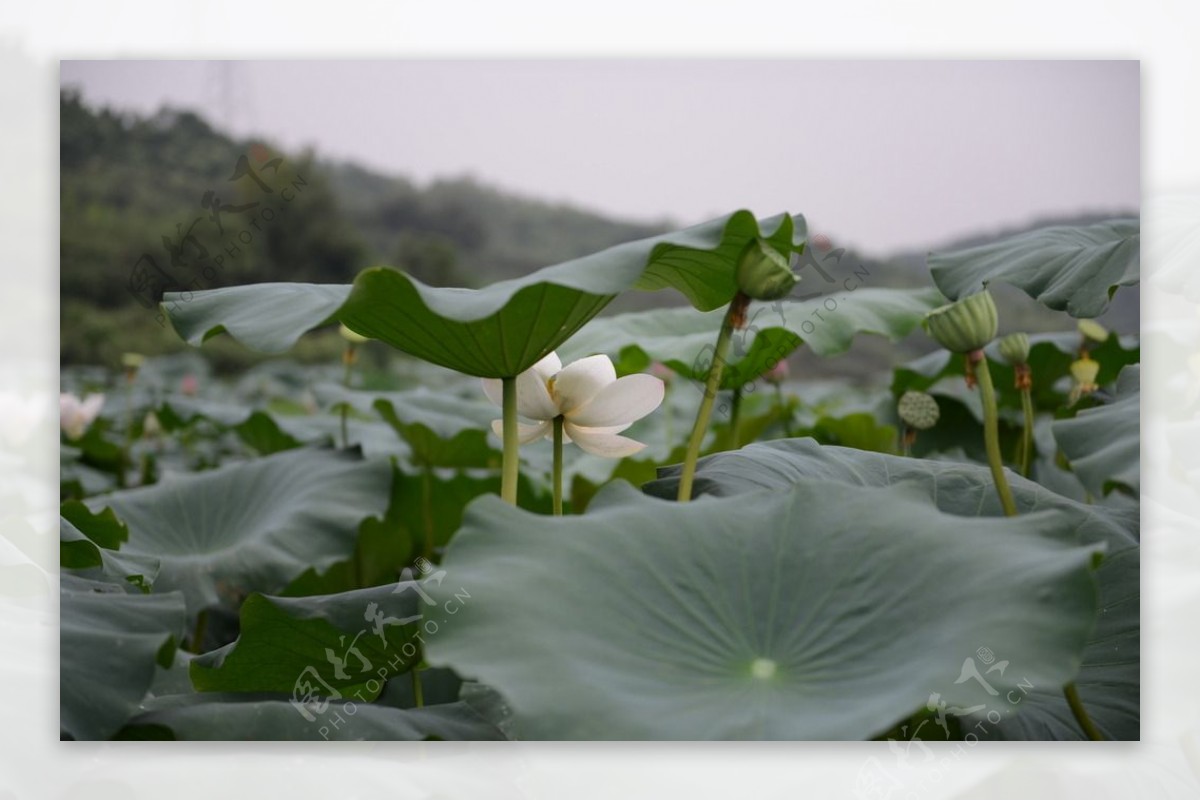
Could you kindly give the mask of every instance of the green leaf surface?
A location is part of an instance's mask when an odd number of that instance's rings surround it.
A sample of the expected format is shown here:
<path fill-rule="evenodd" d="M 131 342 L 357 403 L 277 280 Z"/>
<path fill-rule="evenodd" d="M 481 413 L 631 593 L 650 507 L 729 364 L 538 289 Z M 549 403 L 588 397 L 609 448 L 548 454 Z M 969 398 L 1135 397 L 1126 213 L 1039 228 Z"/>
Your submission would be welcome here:
<path fill-rule="evenodd" d="M 1029 513 L 1053 509 L 1064 515 L 1060 535 L 1071 535 L 1086 543 L 1104 543 L 1108 553 L 1096 573 L 1100 597 L 1099 614 L 1095 629 L 1090 633 L 1077 685 L 1093 719 L 1111 739 L 1138 739 L 1139 724 L 1139 654 L 1138 509 L 1110 509 L 1069 500 L 1009 472 L 1008 477 L 1019 511 L 1018 522 L 1029 520 Z M 922 489 L 941 511 L 963 517 L 997 517 L 1003 515 L 986 466 L 902 458 L 822 445 L 807 439 L 754 445 L 734 453 L 716 454 L 700 461 L 695 478 L 696 492 L 728 497 L 766 490 L 778 493 L 811 482 L 835 481 L 853 487 L 883 487 L 901 484 Z M 1023 701 L 997 712 L 1017 715 L 986 727 L 993 737 L 1060 739 L 1083 739 L 1057 686 L 1036 684 L 1031 695 L 1017 694 Z M 644 487 L 649 494 L 675 498 L 678 467 L 663 468 L 663 478 Z"/>
<path fill-rule="evenodd" d="M 100 584 L 64 574 L 60 588 L 60 728 L 76 740 L 93 740 L 110 738 L 136 712 L 155 676 L 156 666 L 169 661 L 184 627 L 184 599 L 178 592 L 148 595 L 124 593 L 117 585 Z"/>
<path fill-rule="evenodd" d="M 223 694 L 221 699 L 151 711 L 136 718 L 123 736 L 127 739 L 147 739 L 277 741 L 342 741 L 503 740 L 504 735 L 467 703 L 460 701 L 414 709 L 399 709 L 388 706 L 358 703 L 329 705 L 324 712 L 311 711 L 312 721 L 306 718 L 287 700 L 232 700 Z"/>
<path fill-rule="evenodd" d="M 60 567 L 73 571 L 80 578 L 118 583 L 128 582 L 143 592 L 149 592 L 160 568 L 159 559 L 146 556 L 135 556 L 100 546 L 82 533 L 83 532 L 63 516 L 60 520 Z"/>
<path fill-rule="evenodd" d="M 935 289 L 864 288 L 838 295 L 801 301 L 786 299 L 773 304 L 753 303 L 748 310 L 746 328 L 734 332 L 722 387 L 729 390 L 752 381 L 804 343 L 819 355 L 829 357 L 845 352 L 859 333 L 879 334 L 898 341 L 918 326 L 925 313 L 945 301 Z M 644 311 L 599 318 L 589 323 L 559 351 L 565 363 L 597 352 L 640 369 L 652 361 L 660 361 L 689 380 L 705 380 L 725 310 L 704 313 L 685 307 Z"/>
<path fill-rule="evenodd" d="M 736 291 L 734 272 L 738 255 L 749 239 L 760 236 L 786 255 L 802 249 L 805 233 L 803 218 L 780 215 L 759 222 L 745 210 L 691 228 L 617 246 L 477 290 L 430 287 L 393 268 L 377 267 L 361 271 L 351 287 L 302 284 L 262 284 L 196 292 L 184 303 L 182 293 L 166 293 L 163 305 L 180 335 L 194 345 L 225 331 L 248 347 L 268 352 L 287 351 L 306 331 L 337 319 L 362 335 L 378 339 L 422 359 L 471 375 L 497 378 L 518 375 L 566 340 L 618 294 L 635 286 L 649 290 L 672 287 L 682 292 L 698 309 L 711 310 L 727 303 Z"/>
<path fill-rule="evenodd" d="M 1100 619 L 1095 630 L 1089 635 L 1080 672 L 1075 681 L 1082 703 L 1106 739 L 1132 741 L 1140 740 L 1140 548 L 1127 547 L 1106 556 L 1096 575 L 1100 590 Z M 1015 708 L 1016 714 L 995 725 L 966 726 L 985 739 L 1029 740 L 1083 740 L 1087 739 L 1072 715 L 1061 692 L 1052 687 L 1036 687 L 1021 698 Z"/>
<path fill-rule="evenodd" d="M 979 291 L 994 281 L 1012 284 L 1050 308 L 1067 312 L 1075 318 L 1095 318 L 1105 311 L 1117 287 L 1136 285 L 1140 279 L 1140 223 L 1136 218 L 1111 220 L 1084 226 L 1057 226 L 1042 228 L 998 241 L 947 253 L 930 254 L 929 265 L 935 283 L 947 297 L 956 300 Z"/>
<path fill-rule="evenodd" d="M 234 429 L 242 441 L 262 455 L 268 455 L 300 447 L 303 443 L 280 428 L 273 418 L 263 411 L 254 411 L 247 419 L 236 425 Z"/>
<path fill-rule="evenodd" d="M 323 698 L 349 698 L 360 702 L 374 700 L 387 680 L 408 670 L 418 657 L 418 645 L 414 640 L 421 618 L 416 602 L 423 587 L 411 581 L 330 595 L 289 598 L 252 594 L 240 608 L 240 634 L 235 642 L 192 660 L 189 673 L 196 690 L 208 692 L 268 692 L 295 693 L 299 702 L 309 690 Z"/>
<path fill-rule="evenodd" d="M 1096 609 L 1091 566 L 1099 546 L 1078 546 L 1057 536 L 1069 519 L 1054 509 L 1011 519 L 981 519 L 964 529 L 961 518 L 941 512 L 912 488 L 866 488 L 812 481 L 782 492 L 678 504 L 643 496 L 627 485 L 613 484 L 594 499 L 587 515 L 566 520 L 532 516 L 489 497 L 473 503 L 442 564 L 448 578 L 432 595 L 442 605 L 461 586 L 472 598 L 427 638 L 427 660 L 496 688 L 512 706 L 521 737 L 543 739 L 856 739 L 876 735 L 938 694 L 949 703 L 968 706 L 988 697 L 978 685 L 955 683 L 964 660 L 985 643 L 1021 666 L 1021 672 L 995 679 L 1003 692 L 1023 677 L 1042 685 L 1061 685 L 1073 676 Z"/>
<path fill-rule="evenodd" d="M 61 505 L 60 514 L 88 539 L 100 547 L 113 550 L 119 549 L 128 539 L 128 528 L 116 516 L 111 509 L 104 509 L 95 513 L 80 501 L 67 501 Z"/>
<path fill-rule="evenodd" d="M 1088 490 L 1098 496 L 1106 494 L 1116 487 L 1136 497 L 1140 486 L 1140 366 L 1134 365 L 1123 369 L 1116 383 L 1114 400 L 1110 403 L 1081 411 L 1074 418 L 1056 421 L 1052 426 L 1053 435 L 1080 480 Z"/>
<path fill-rule="evenodd" d="M 391 470 L 385 461 L 365 461 L 352 452 L 307 449 L 289 451 L 250 462 L 185 476 L 168 476 L 159 484 L 87 500 L 93 510 L 108 506 L 130 529 L 122 554 L 156 558 L 162 562 L 155 588 L 182 591 L 191 615 L 223 601 L 235 605 L 250 592 L 276 592 L 309 567 L 325 568 L 352 553 L 360 522 L 370 516 L 383 516 L 389 496 Z"/>

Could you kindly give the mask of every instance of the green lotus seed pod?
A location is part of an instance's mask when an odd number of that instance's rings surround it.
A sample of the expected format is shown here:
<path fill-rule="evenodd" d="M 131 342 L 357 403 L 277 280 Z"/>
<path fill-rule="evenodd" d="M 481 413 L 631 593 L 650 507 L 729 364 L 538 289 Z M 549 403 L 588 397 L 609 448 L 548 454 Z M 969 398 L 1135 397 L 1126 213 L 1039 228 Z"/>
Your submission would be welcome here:
<path fill-rule="evenodd" d="M 370 338 L 361 335 L 348 328 L 345 324 L 340 324 L 339 329 L 339 334 L 347 341 L 354 344 L 360 344 L 369 341 Z"/>
<path fill-rule="evenodd" d="M 998 327 L 998 316 L 996 306 L 989 292 L 986 290 L 963 298 L 956 302 L 939 307 L 926 315 L 924 325 L 929 334 L 945 348 L 956 353 L 969 353 L 981 349 L 995 338 Z"/>
<path fill-rule="evenodd" d="M 900 419 L 906 424 L 914 429 L 925 430 L 933 427 L 938 421 L 940 414 L 939 406 L 932 396 L 923 392 L 909 390 L 904 393 L 899 400 L 897 409 Z"/>
<path fill-rule="evenodd" d="M 740 291 L 753 300 L 764 301 L 777 300 L 787 296 L 795 286 L 799 279 L 792 271 L 785 257 L 769 245 L 756 238 L 748 243 L 741 253 L 736 271 L 736 281 Z"/>
<path fill-rule="evenodd" d="M 1009 364 L 1014 366 L 1027 363 L 1030 351 L 1030 343 L 1027 333 L 1011 333 L 1001 338 L 999 342 L 999 351 L 1003 359 Z"/>
<path fill-rule="evenodd" d="M 1108 339 L 1109 333 L 1105 327 L 1093 320 L 1081 319 L 1077 323 L 1078 331 L 1085 337 L 1096 342 L 1101 343 Z"/>
<path fill-rule="evenodd" d="M 140 368 L 144 361 L 144 357 L 141 353 L 128 352 L 122 354 L 121 361 L 124 368 L 130 371 L 135 371 Z"/>

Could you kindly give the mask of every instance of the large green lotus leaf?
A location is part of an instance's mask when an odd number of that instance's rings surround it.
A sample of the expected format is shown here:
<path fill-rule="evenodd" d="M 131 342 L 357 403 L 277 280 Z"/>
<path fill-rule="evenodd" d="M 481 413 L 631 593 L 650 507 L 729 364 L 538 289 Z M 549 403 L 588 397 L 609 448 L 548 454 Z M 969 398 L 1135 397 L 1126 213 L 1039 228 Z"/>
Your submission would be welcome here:
<path fill-rule="evenodd" d="M 149 592 L 157 575 L 160 565 L 156 558 L 144 556 L 132 556 L 100 545 L 91 537 L 86 535 L 64 515 L 60 520 L 60 564 L 62 568 L 71 570 L 80 577 L 99 581 L 128 582 L 144 592 Z"/>
<path fill-rule="evenodd" d="M 1136 365 L 1124 368 L 1117 380 L 1114 400 L 1110 403 L 1082 411 L 1074 418 L 1056 421 L 1052 427 L 1054 437 L 1079 479 L 1089 491 L 1097 495 L 1106 494 L 1115 487 L 1134 495 L 1138 493 L 1140 485 L 1140 367 Z"/>
<path fill-rule="evenodd" d="M 947 253 L 930 254 L 929 264 L 935 283 L 949 298 L 958 299 L 979 291 L 994 280 L 1012 284 L 1050 308 L 1067 312 L 1076 318 L 1092 318 L 1104 313 L 1112 295 L 1118 287 L 1136 285 L 1140 279 L 1140 224 L 1136 218 L 1111 220 L 1084 226 L 1056 226 L 1039 229 L 998 241 Z"/>
<path fill-rule="evenodd" d="M 421 621 L 418 600 L 424 589 L 420 582 L 412 580 L 332 595 L 291 598 L 252 594 L 241 607 L 239 636 L 234 642 L 192 660 L 189 671 L 193 684 L 199 691 L 296 693 L 298 703 L 308 691 L 323 698 L 373 700 L 387 680 L 408 670 L 418 657 L 418 646 L 414 639 Z"/>
<path fill-rule="evenodd" d="M 1009 472 L 1008 477 L 1023 522 L 1029 513 L 1052 509 L 1061 512 L 1068 524 L 1063 528 L 1086 543 L 1105 543 L 1108 553 L 1096 573 L 1100 595 L 1100 609 L 1095 629 L 1091 632 L 1076 685 L 1095 722 L 1112 739 L 1138 739 L 1140 670 L 1139 656 L 1138 509 L 1103 508 L 1070 500 Z M 700 461 L 695 478 L 696 492 L 726 497 L 765 490 L 781 493 L 800 483 L 835 481 L 853 487 L 920 486 L 941 511 L 964 517 L 999 517 L 1002 513 L 987 466 L 913 459 L 821 445 L 810 439 L 755 444 L 738 452 L 713 455 Z M 989 721 L 982 731 L 990 737 L 1076 739 L 1083 737 L 1056 685 L 1035 685 L 1032 693 L 1020 692 L 1015 697 L 1023 699 L 1009 709 L 998 710 L 1007 716 L 998 726 Z M 672 498 L 676 496 L 678 467 L 663 468 L 664 478 L 645 486 L 647 493 Z"/>
<path fill-rule="evenodd" d="M 1127 547 L 1107 556 L 1096 573 L 1100 589 L 1100 618 L 1096 628 L 1089 636 L 1080 672 L 1075 681 L 1082 701 L 1090 716 L 1108 740 L 1140 740 L 1140 548 Z M 976 714 L 974 723 L 964 726 L 985 739 L 1030 740 L 1082 740 L 1087 739 L 1072 715 L 1061 692 L 1051 687 L 1036 687 L 1027 693 L 1015 696 L 1014 714 L 995 725 L 983 715 Z"/>
<path fill-rule="evenodd" d="M 803 343 L 822 356 L 833 356 L 847 351 L 856 335 L 866 333 L 882 335 L 898 341 L 917 327 L 926 313 L 945 301 L 938 292 L 930 288 L 916 289 L 863 288 L 837 296 L 798 301 L 785 300 L 774 304 L 751 303 L 745 328 L 734 333 L 722 385 L 727 390 L 751 382 Z M 629 313 L 597 319 L 587 324 L 558 353 L 566 361 L 601 352 L 640 370 L 651 361 L 660 361 L 690 380 L 704 381 L 713 356 L 715 342 L 725 310 L 704 313 L 686 307 Z"/>
<path fill-rule="evenodd" d="M 246 420 L 233 427 L 243 442 L 262 455 L 269 455 L 300 447 L 305 444 L 282 429 L 267 412 L 256 410 Z"/>
<path fill-rule="evenodd" d="M 296 284 L 262 284 L 189 293 L 166 293 L 163 305 L 178 333 L 194 345 L 225 331 L 250 348 L 276 353 L 290 348 L 304 332 L 337 319 L 359 333 L 380 340 L 420 358 L 471 375 L 497 378 L 517 375 L 565 341 L 618 294 L 634 287 L 650 290 L 672 287 L 683 293 L 698 309 L 711 310 L 729 302 L 736 291 L 734 273 L 738 257 L 748 241 L 760 236 L 785 255 L 802 250 L 806 231 L 803 218 L 780 215 L 758 222 L 749 211 L 740 211 L 684 230 L 624 244 L 477 290 L 429 287 L 397 270 L 380 267 L 363 270 L 351 286 Z"/>
<path fill-rule="evenodd" d="M 426 637 L 426 659 L 498 689 L 515 710 L 520 736 L 538 739 L 860 739 L 880 733 L 939 693 L 948 704 L 970 706 L 986 696 L 978 684 L 956 683 L 963 661 L 985 643 L 1021 665 L 1024 678 L 1055 687 L 1072 678 L 1096 611 L 1092 564 L 1100 546 L 1077 546 L 1052 535 L 1070 522 L 1060 511 L 1038 512 L 1019 519 L 981 519 L 964 529 L 961 518 L 943 513 L 910 488 L 867 489 L 813 481 L 782 492 L 678 504 L 644 496 L 625 483 L 612 484 L 594 499 L 587 515 L 567 519 L 536 517 L 489 497 L 473 503 L 443 562 L 447 580 L 431 591 L 438 611 L 464 591 L 471 596 Z M 1010 690 L 1021 677 L 1012 672 L 995 683 Z"/>
<path fill-rule="evenodd" d="M 1036 409 L 1056 412 L 1066 404 L 1069 390 L 1063 379 L 1069 377 L 1071 363 L 1077 359 L 1081 343 L 1081 336 L 1073 331 L 1032 335 L 1029 362 L 1033 383 L 1032 396 Z M 896 399 L 907 390 L 927 391 L 943 379 L 964 376 L 965 359 L 960 355 L 938 350 L 894 369 L 891 389 Z M 1090 343 L 1089 354 L 1100 366 L 1096 382 L 1102 387 L 1114 382 L 1123 368 L 1140 360 L 1140 347 L 1136 338 L 1111 335 L 1103 344 Z M 1015 409 L 1021 409 L 1020 391 L 1016 389 L 1012 368 L 999 357 L 998 340 L 984 348 L 1000 405 Z"/>
<path fill-rule="evenodd" d="M 365 461 L 354 452 L 309 449 L 288 451 L 246 463 L 184 476 L 169 476 L 156 485 L 88 499 L 92 509 L 108 507 L 129 527 L 129 538 L 122 548 L 123 554 L 159 558 L 161 566 L 155 585 L 158 590 L 181 590 L 187 600 L 190 615 L 225 601 L 235 604 L 249 592 L 276 592 L 309 567 L 325 568 L 352 553 L 360 524 L 365 518 L 382 516 L 387 507 L 391 478 L 390 466 L 384 461 Z"/>
<path fill-rule="evenodd" d="M 465 701 L 410 709 L 356 702 L 330 704 L 323 712 L 310 710 L 311 721 L 305 717 L 287 700 L 269 699 L 241 700 L 226 694 L 214 694 L 214 698 L 150 711 L 134 719 L 122 735 L 122 739 L 144 739 L 286 741 L 327 741 L 504 740 L 504 734 Z"/>
<path fill-rule="evenodd" d="M 87 540 L 100 548 L 118 550 L 128 539 L 128 529 L 109 508 L 95 513 L 79 500 L 70 500 L 63 503 L 60 508 L 60 516 Z M 66 551 L 73 550 L 75 546 L 62 548 L 61 561 L 63 566 L 74 567 L 78 565 L 68 564 L 71 559 Z M 89 550 L 83 545 L 82 550 Z M 81 566 L 94 566 L 90 564 Z"/>
<path fill-rule="evenodd" d="M 124 593 L 118 585 L 102 584 L 63 574 L 60 587 L 60 729 L 77 740 L 106 739 L 117 731 L 137 710 L 155 676 L 156 665 L 168 666 L 185 624 L 184 598 L 177 592 L 148 595 Z"/>

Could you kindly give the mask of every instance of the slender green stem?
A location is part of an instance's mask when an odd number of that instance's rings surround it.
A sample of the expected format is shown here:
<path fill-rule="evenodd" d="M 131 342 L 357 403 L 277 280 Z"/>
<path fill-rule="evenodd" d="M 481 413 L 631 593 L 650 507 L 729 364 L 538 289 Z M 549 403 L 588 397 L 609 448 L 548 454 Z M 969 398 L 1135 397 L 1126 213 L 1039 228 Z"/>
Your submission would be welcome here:
<path fill-rule="evenodd" d="M 911 441 L 910 430 L 906 424 L 902 423 L 900 433 L 902 449 L 902 455 L 905 457 L 911 457 Z"/>
<path fill-rule="evenodd" d="M 739 387 L 733 390 L 731 404 L 729 436 L 729 450 L 735 450 L 739 448 L 739 431 L 742 396 L 742 389 Z"/>
<path fill-rule="evenodd" d="M 425 559 L 432 559 L 434 533 L 433 526 L 432 491 L 433 469 L 429 464 L 424 464 L 422 474 L 422 511 L 424 539 L 422 549 L 422 554 Z"/>
<path fill-rule="evenodd" d="M 352 367 L 354 359 L 355 347 L 354 343 L 348 343 L 343 356 L 344 367 L 343 380 L 343 386 L 349 389 L 352 375 Z M 348 447 L 348 404 L 343 404 L 340 413 L 340 421 L 341 435 L 344 449 Z"/>
<path fill-rule="evenodd" d="M 133 384 L 136 374 L 127 374 L 125 392 L 125 416 L 126 420 L 124 441 L 119 455 L 118 476 L 118 487 L 123 488 L 127 486 L 128 479 L 127 472 L 132 465 L 132 456 L 134 420 L 133 397 Z"/>
<path fill-rule="evenodd" d="M 984 436 L 987 455 L 996 490 L 1006 515 L 1015 516 L 1017 511 L 1014 499 L 1003 470 L 1003 465 L 1000 450 L 998 428 L 998 414 L 994 388 L 986 356 L 979 350 L 978 355 L 979 360 L 975 367 L 984 415 Z"/>
<path fill-rule="evenodd" d="M 562 485 L 563 463 L 563 430 L 564 418 L 561 414 L 553 419 L 553 515 L 562 516 Z"/>
<path fill-rule="evenodd" d="M 362 541 L 360 536 L 360 541 L 356 544 L 352 559 L 353 578 L 355 587 L 362 588 L 366 587 L 364 556 L 362 548 Z"/>
<path fill-rule="evenodd" d="M 743 295 L 739 293 L 732 301 L 723 320 L 714 351 L 713 359 L 708 372 L 705 389 L 689 439 L 678 491 L 678 501 L 685 502 L 690 500 L 696 465 L 703 440 L 707 430 L 713 404 L 719 388 L 722 374 L 730 345 L 735 319 L 744 314 L 746 302 Z"/>
<path fill-rule="evenodd" d="M 201 654 L 208 618 L 208 609 L 203 609 L 198 614 L 191 641 L 191 652 L 195 654 Z"/>
<path fill-rule="evenodd" d="M 1090 718 L 1079 696 L 1074 683 L 1069 683 L 1064 688 L 1064 694 L 1074 717 L 1088 738 L 1093 741 L 1102 741 L 1106 739 Z"/>
<path fill-rule="evenodd" d="M 786 416 L 783 415 L 786 407 L 781 383 L 775 383 L 775 389 L 776 402 L 778 409 L 778 413 L 781 419 L 786 437 L 791 438 L 794 436 L 792 429 L 792 410 L 786 409 Z"/>
<path fill-rule="evenodd" d="M 1026 388 L 1021 390 L 1023 417 L 1023 426 L 1021 444 L 1021 456 L 1020 465 L 1022 477 L 1029 477 L 1033 448 L 1034 411 L 1030 389 Z"/>
<path fill-rule="evenodd" d="M 666 443 L 674 443 L 674 416 L 672 412 L 672 405 L 666 397 L 671 392 L 671 384 L 667 383 L 665 387 L 664 398 L 662 406 L 662 412 L 664 424 L 664 431 Z"/>
<path fill-rule="evenodd" d="M 501 494 L 502 499 L 515 506 L 517 502 L 517 488 L 519 472 L 519 440 L 517 422 L 517 393 L 515 377 L 502 378 L 502 394 L 503 456 Z"/>
<path fill-rule="evenodd" d="M 410 671 L 415 708 L 419 708 L 423 707 L 423 690 L 420 678 L 419 663 L 413 665 Z"/>

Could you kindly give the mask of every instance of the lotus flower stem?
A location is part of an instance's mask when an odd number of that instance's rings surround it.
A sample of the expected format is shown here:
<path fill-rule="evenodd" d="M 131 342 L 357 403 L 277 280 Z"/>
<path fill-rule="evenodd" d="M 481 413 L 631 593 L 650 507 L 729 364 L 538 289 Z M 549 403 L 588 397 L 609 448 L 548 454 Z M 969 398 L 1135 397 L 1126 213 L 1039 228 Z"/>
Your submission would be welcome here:
<path fill-rule="evenodd" d="M 423 690 L 419 674 L 419 658 L 418 663 L 414 664 L 410 670 L 411 676 L 412 689 L 414 697 L 414 705 L 417 709 L 423 707 Z"/>
<path fill-rule="evenodd" d="M 781 383 L 775 383 L 775 399 L 786 437 L 791 438 L 795 435 L 792 430 L 792 410 L 787 407 L 784 397 Z"/>
<path fill-rule="evenodd" d="M 559 415 L 553 419 L 553 515 L 562 516 L 562 485 L 563 463 L 563 431 L 564 419 L 563 415 Z"/>
<path fill-rule="evenodd" d="M 749 298 L 739 291 L 731 302 L 723 321 L 715 347 L 706 382 L 706 386 L 689 439 L 677 497 L 681 503 L 691 500 L 692 487 L 696 465 L 703 440 L 707 430 L 713 404 L 720 386 L 721 379 L 731 342 L 732 333 L 738 322 L 744 320 Z"/>
<path fill-rule="evenodd" d="M 424 463 L 422 470 L 422 511 L 424 538 L 422 550 L 422 554 L 425 559 L 431 559 L 434 545 L 434 522 L 432 500 L 433 467 L 428 463 Z"/>
<path fill-rule="evenodd" d="M 968 358 L 975 368 L 984 415 L 984 435 L 986 452 L 994 483 L 1006 516 L 1015 516 L 1017 511 L 1014 499 L 1003 470 L 1003 464 L 1000 450 L 998 428 L 998 414 L 994 388 L 987 359 L 982 350 L 977 350 L 970 354 Z"/>
<path fill-rule="evenodd" d="M 1089 739 L 1093 741 L 1102 741 L 1106 739 L 1090 718 L 1079 696 L 1074 683 L 1069 683 L 1064 688 L 1064 694 L 1073 716 Z"/>
<path fill-rule="evenodd" d="M 729 450 L 737 450 L 739 447 L 739 429 L 742 398 L 742 389 L 739 387 L 733 390 L 730 415 L 729 442 Z"/>
<path fill-rule="evenodd" d="M 191 640 L 191 653 L 196 654 L 203 653 L 202 647 L 205 635 L 208 616 L 208 609 L 203 609 L 198 613 Z"/>
<path fill-rule="evenodd" d="M 346 389 L 350 387 L 352 375 L 352 369 L 355 359 L 355 344 L 348 341 L 343 356 L 344 369 L 343 376 L 343 385 Z M 343 448 L 349 447 L 348 438 L 348 404 L 343 404 L 340 413 L 340 425 Z"/>
<path fill-rule="evenodd" d="M 1023 416 L 1023 426 L 1021 444 L 1021 454 L 1020 465 L 1022 477 L 1029 477 L 1033 446 L 1034 412 L 1030 388 L 1023 388 L 1021 393 Z"/>
<path fill-rule="evenodd" d="M 502 381 L 502 428 L 503 452 L 501 494 L 502 499 L 513 505 L 517 504 L 517 488 L 519 473 L 519 437 L 517 421 L 517 396 L 516 377 L 504 377 Z"/>

